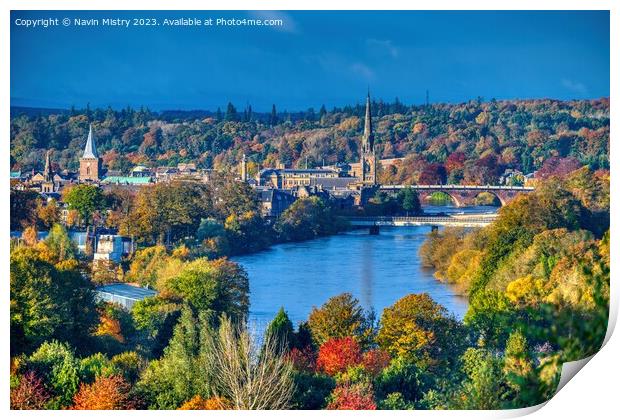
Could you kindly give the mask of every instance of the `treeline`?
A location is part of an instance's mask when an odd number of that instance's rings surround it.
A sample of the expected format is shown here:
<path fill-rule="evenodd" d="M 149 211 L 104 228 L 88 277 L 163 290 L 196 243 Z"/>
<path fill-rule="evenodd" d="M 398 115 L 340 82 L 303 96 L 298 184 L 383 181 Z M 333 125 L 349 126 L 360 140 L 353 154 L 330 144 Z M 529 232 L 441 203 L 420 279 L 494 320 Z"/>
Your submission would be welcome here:
<path fill-rule="evenodd" d="M 90 109 L 35 116 L 23 114 L 11 117 L 11 168 L 18 170 L 42 169 L 44 152 L 48 149 L 55 149 L 54 160 L 59 169 L 76 169 L 89 124 L 93 123 L 101 154 L 108 168 L 127 172 L 136 164 L 173 166 L 179 163 L 192 161 L 205 168 L 226 168 L 239 163 L 245 153 L 251 162 L 251 174 L 259 167 L 275 166 L 278 161 L 290 166 L 318 165 L 357 161 L 359 157 L 359 138 L 363 131 L 363 105 L 328 111 L 324 108 L 284 116 L 274 108 L 271 113 L 260 117 L 250 109 L 239 110 L 231 103 L 226 110 L 214 114 L 172 113 L 157 114 L 146 109 Z M 434 180 L 455 183 L 495 184 L 505 169 L 517 169 L 526 174 L 541 168 L 548 158 L 572 158 L 594 170 L 609 168 L 609 98 L 597 100 L 566 101 L 544 100 L 502 101 L 483 102 L 476 100 L 461 104 L 434 104 L 426 106 L 406 106 L 397 101 L 390 103 L 373 102 L 373 110 L 377 155 L 382 158 L 404 158 L 404 165 L 388 165 L 380 170 L 381 182 L 426 182 Z"/>
<path fill-rule="evenodd" d="M 600 348 L 607 330 L 609 307 L 610 256 L 609 217 L 609 173 L 594 173 L 585 167 L 561 177 L 552 177 L 540 185 L 534 193 L 522 196 L 500 210 L 498 219 L 488 227 L 475 231 L 451 229 L 431 234 L 420 251 L 423 263 L 436 270 L 435 275 L 438 279 L 451 283 L 469 297 L 470 304 L 464 323 L 477 331 L 478 352 L 489 360 L 488 374 L 501 367 L 501 353 L 504 359 L 509 352 L 508 345 L 517 346 L 519 355 L 529 357 L 528 365 L 521 365 L 522 384 L 508 394 L 521 401 L 527 401 L 543 388 L 549 379 L 550 367 L 592 355 Z M 511 336 L 516 330 L 521 335 L 518 339 Z"/>

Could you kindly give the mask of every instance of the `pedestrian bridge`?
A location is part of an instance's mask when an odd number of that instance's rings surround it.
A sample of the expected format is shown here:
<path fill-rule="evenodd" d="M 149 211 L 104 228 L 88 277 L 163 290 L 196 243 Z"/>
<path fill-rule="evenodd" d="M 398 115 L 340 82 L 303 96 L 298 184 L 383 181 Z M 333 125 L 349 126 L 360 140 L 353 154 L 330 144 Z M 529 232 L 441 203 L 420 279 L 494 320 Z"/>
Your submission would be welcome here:
<path fill-rule="evenodd" d="M 394 217 L 385 216 L 375 217 L 352 217 L 348 219 L 351 226 L 356 227 L 369 227 L 367 228 L 386 226 L 404 227 L 407 226 L 431 226 L 435 227 L 442 226 L 469 227 L 483 227 L 493 222 L 497 218 L 497 213 L 478 213 L 476 214 L 458 214 L 441 216 L 433 215 L 426 216 Z"/>

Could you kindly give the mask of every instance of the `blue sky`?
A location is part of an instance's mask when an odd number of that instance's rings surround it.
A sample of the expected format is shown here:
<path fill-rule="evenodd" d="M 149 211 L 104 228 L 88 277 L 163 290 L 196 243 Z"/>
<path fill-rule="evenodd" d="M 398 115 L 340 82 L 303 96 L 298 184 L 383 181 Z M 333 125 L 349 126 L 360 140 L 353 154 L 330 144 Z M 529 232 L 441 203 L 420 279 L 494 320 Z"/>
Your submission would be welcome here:
<path fill-rule="evenodd" d="M 176 12 L 138 12 L 112 11 L 90 12 L 15 12 L 11 12 L 11 105 L 53 107 L 111 106 L 115 108 L 146 105 L 153 109 L 217 109 L 232 101 L 239 109 L 249 102 L 255 110 L 267 111 L 274 102 L 280 110 L 303 110 L 325 104 L 327 108 L 363 102 L 367 86 L 375 98 L 391 100 L 397 97 L 406 104 L 423 104 L 427 88 L 432 102 L 461 102 L 480 96 L 486 99 L 539 98 L 573 99 L 609 96 L 609 12 L 601 12 L 478 12 L 376 12 L 219 12 L 198 11 Z M 160 23 L 165 18 L 192 17 L 278 18 L 284 21 L 283 27 L 75 27 L 26 28 L 15 25 L 16 19 L 45 18 L 156 18 Z"/>

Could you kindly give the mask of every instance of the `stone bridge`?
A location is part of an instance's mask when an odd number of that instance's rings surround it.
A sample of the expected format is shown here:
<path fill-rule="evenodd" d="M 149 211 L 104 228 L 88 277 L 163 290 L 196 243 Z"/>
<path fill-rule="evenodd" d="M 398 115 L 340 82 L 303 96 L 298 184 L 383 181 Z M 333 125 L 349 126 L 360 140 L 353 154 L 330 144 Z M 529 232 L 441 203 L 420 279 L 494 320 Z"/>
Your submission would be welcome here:
<path fill-rule="evenodd" d="M 418 193 L 421 199 L 431 195 L 432 193 L 441 192 L 450 196 L 454 201 L 457 207 L 473 205 L 475 199 L 479 194 L 484 192 L 489 193 L 497 197 L 501 204 L 503 206 L 513 200 L 518 194 L 534 192 L 534 187 L 508 186 L 498 186 L 488 185 L 484 186 L 472 185 L 381 185 L 377 187 L 383 191 L 398 191 L 406 188 L 410 188 Z"/>

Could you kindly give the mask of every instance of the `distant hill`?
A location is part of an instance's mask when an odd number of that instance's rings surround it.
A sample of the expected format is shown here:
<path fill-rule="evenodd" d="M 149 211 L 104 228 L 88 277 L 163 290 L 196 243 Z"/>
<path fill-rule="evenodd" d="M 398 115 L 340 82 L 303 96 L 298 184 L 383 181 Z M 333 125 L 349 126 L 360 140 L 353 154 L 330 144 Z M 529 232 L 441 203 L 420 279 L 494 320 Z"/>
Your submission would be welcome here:
<path fill-rule="evenodd" d="M 204 168 L 225 168 L 238 164 L 244 153 L 250 160 L 250 173 L 258 167 L 272 167 L 280 162 L 291 168 L 358 161 L 359 157 L 359 141 L 364 125 L 364 106 L 358 105 L 291 113 L 286 112 L 256 113 L 248 109 L 237 109 L 230 103 L 226 109 L 215 111 L 170 111 L 153 112 L 145 108 L 60 110 L 16 107 L 11 109 L 11 169 L 18 170 L 42 169 L 45 150 L 54 149 L 53 162 L 61 168 L 75 170 L 86 138 L 89 122 L 93 124 L 99 152 L 108 168 L 128 172 L 134 165 L 173 166 L 183 162 L 193 162 Z M 443 182 L 489 184 L 497 182 L 506 169 L 529 173 L 541 168 L 547 159 L 570 158 L 575 164 L 588 165 L 593 169 L 609 169 L 609 99 L 562 101 L 552 99 L 487 101 L 475 100 L 459 104 L 432 104 L 425 106 L 409 106 L 396 101 L 389 103 L 378 101 L 371 103 L 377 156 L 381 158 L 402 158 L 402 165 L 387 165 L 379 171 L 380 182 L 416 182 L 420 180 Z"/>
<path fill-rule="evenodd" d="M 50 115 L 67 114 L 70 112 L 69 110 L 56 108 L 46 108 L 30 107 L 14 106 L 10 106 L 10 113 L 11 119 L 20 115 L 25 115 L 31 117 L 35 117 L 42 116 L 46 117 Z"/>

